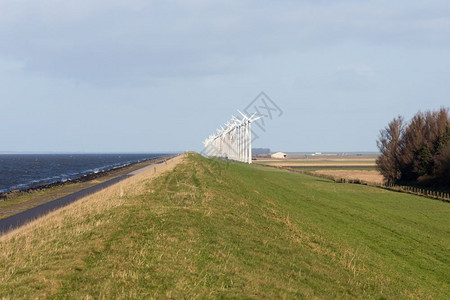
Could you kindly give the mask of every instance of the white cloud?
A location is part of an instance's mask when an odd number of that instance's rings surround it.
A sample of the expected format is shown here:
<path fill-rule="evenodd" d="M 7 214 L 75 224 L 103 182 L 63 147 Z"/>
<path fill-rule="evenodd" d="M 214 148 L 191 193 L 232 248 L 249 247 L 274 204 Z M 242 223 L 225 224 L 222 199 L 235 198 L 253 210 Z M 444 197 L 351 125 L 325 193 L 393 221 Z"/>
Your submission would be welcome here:
<path fill-rule="evenodd" d="M 321 47 L 327 47 L 348 42 L 397 45 L 430 47 L 436 44 L 448 45 L 450 40 L 450 22 L 448 8 L 437 1 L 435 6 L 431 5 L 421 14 L 423 5 L 418 2 L 404 2 L 400 4 L 386 1 L 334 1 L 330 2 L 290 1 L 231 1 L 106 1 L 61 1 L 55 0 L 31 1 L 2 1 L 0 5 L 0 40 L 3 46 L 0 50 L 0 56 L 12 57 L 25 62 L 30 70 L 96 83 L 118 84 L 125 82 L 140 81 L 144 78 L 177 76 L 181 74 L 196 76 L 240 71 L 240 65 L 256 55 L 269 56 L 288 51 L 302 52 Z M 211 63 L 219 57 L 219 63 Z"/>
<path fill-rule="evenodd" d="M 163 1 L 123 0 L 2 0 L 0 4 L 0 84 L 3 95 L 0 105 L 16 113 L 2 111 L 2 117 L 18 127 L 42 123 L 58 137 L 67 134 L 52 124 L 68 120 L 65 128 L 69 134 L 84 138 L 77 129 L 84 120 L 78 116 L 86 116 L 87 124 L 82 128 L 100 132 L 113 128 L 125 134 L 136 127 L 149 128 L 156 143 L 169 143 L 163 134 L 158 137 L 155 129 L 169 113 L 192 130 L 192 136 L 200 130 L 210 131 L 195 115 L 201 111 L 210 112 L 208 122 L 216 124 L 216 114 L 228 118 L 235 108 L 243 107 L 262 89 L 281 102 L 286 113 L 285 126 L 293 126 L 302 114 L 312 122 L 322 115 L 323 106 L 342 121 L 343 132 L 354 114 L 371 112 L 375 121 L 383 112 L 381 102 L 389 105 L 395 112 L 396 102 L 415 101 L 407 106 L 413 110 L 424 105 L 426 96 L 428 105 L 439 104 L 443 96 L 448 94 L 450 30 L 450 8 L 446 1 L 406 1 L 366 0 L 330 1 L 256 0 L 244 1 L 174 0 Z M 167 134 L 179 134 L 181 128 L 167 127 Z M 86 146 L 97 140 L 86 137 Z M 346 116 L 349 105 L 356 111 Z M 172 144 L 169 149 L 186 149 Z M 334 126 L 324 119 L 323 126 Z M 111 132 L 111 146 L 115 143 Z M 41 116 L 50 116 L 43 122 Z M 20 135 L 26 136 L 25 128 Z M 371 106 L 362 110 L 362 105 Z"/>

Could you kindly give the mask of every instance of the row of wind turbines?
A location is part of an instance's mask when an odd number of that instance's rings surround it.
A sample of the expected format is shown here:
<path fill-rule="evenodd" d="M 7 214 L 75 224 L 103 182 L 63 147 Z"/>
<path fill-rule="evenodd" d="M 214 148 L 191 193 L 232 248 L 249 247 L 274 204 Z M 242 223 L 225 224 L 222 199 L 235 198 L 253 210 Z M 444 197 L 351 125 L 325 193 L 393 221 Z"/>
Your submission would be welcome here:
<path fill-rule="evenodd" d="M 205 147 L 204 152 L 206 156 L 224 158 L 251 164 L 252 160 L 252 151 L 251 144 L 252 140 L 251 133 L 251 123 L 260 119 L 264 116 L 256 116 L 256 113 L 252 114 L 250 117 L 238 110 L 238 113 L 241 115 L 242 119 L 232 116 L 232 120 L 224 124 L 225 128 L 222 126 L 216 130 L 216 134 L 210 135 L 203 143 Z"/>

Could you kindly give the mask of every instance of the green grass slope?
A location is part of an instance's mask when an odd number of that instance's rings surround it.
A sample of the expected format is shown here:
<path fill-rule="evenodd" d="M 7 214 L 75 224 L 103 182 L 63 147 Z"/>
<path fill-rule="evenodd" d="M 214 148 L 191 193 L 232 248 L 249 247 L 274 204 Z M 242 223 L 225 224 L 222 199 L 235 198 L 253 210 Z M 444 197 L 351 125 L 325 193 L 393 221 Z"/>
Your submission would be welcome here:
<path fill-rule="evenodd" d="M 112 195 L 107 208 L 89 210 L 90 201 L 76 204 L 80 212 L 74 217 L 70 207 L 61 212 L 58 220 L 37 226 L 1 241 L 0 272 L 0 297 L 11 298 L 187 298 L 203 297 L 249 298 L 422 298 L 450 299 L 450 204 L 361 185 L 337 184 L 326 180 L 259 166 L 208 160 L 192 153 L 186 161 L 165 175 L 142 183 L 143 188 L 122 197 Z"/>

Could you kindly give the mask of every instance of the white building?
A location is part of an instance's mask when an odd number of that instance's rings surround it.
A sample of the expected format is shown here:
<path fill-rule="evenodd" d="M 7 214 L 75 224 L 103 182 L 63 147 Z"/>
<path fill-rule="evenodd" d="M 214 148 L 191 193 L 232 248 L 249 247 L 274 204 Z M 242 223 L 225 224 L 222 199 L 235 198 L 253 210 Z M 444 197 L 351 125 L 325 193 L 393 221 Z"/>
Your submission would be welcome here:
<path fill-rule="evenodd" d="M 282 152 L 277 152 L 272 154 L 271 153 L 271 158 L 286 158 L 287 156 L 287 154 Z"/>

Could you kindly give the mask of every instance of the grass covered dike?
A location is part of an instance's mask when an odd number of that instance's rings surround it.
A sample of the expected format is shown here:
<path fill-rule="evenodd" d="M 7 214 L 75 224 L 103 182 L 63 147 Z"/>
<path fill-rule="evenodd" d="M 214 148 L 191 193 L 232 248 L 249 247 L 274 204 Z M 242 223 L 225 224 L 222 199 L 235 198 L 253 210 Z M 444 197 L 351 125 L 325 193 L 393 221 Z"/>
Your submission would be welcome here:
<path fill-rule="evenodd" d="M 450 299 L 450 204 L 411 195 L 392 192 L 368 186 L 340 184 L 323 179 L 260 166 L 206 159 L 196 154 L 189 154 L 180 164 L 158 177 L 153 176 L 153 169 L 71 205 L 0 239 L 0 298 L 194 298 L 198 297 L 255 298 L 425 298 Z"/>

